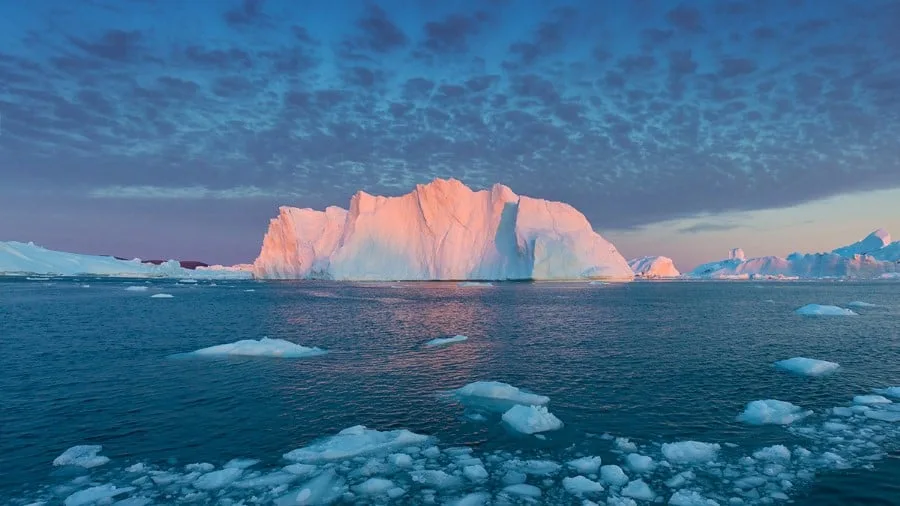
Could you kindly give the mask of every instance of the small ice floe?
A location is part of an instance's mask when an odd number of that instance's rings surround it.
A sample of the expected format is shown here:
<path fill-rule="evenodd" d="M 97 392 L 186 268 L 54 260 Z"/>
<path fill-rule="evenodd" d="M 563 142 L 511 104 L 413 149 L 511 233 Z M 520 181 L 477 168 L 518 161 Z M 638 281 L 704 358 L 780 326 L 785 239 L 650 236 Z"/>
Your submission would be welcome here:
<path fill-rule="evenodd" d="M 848 307 L 859 308 L 869 308 L 878 307 L 878 305 L 862 301 L 852 301 L 847 304 Z"/>
<path fill-rule="evenodd" d="M 147 286 L 144 286 L 132 285 L 134 286 L 129 286 L 124 289 L 127 291 L 141 292 L 149 290 Z"/>
<path fill-rule="evenodd" d="M 451 392 L 458 398 L 464 401 L 467 399 L 482 399 L 494 401 L 504 401 L 515 404 L 532 405 L 545 405 L 550 401 L 549 397 L 523 391 L 519 388 L 506 383 L 495 381 L 475 381 Z"/>
<path fill-rule="evenodd" d="M 836 306 L 830 305 L 809 304 L 795 310 L 795 314 L 806 316 L 853 316 L 858 315 L 854 311 Z"/>
<path fill-rule="evenodd" d="M 512 407 L 502 415 L 502 420 L 515 430 L 524 434 L 533 434 L 561 429 L 564 424 L 544 406 L 530 405 L 526 406 L 521 404 Z"/>
<path fill-rule="evenodd" d="M 858 395 L 853 398 L 853 404 L 864 405 L 892 404 L 892 401 L 883 396 L 879 395 Z"/>
<path fill-rule="evenodd" d="M 247 356 L 293 358 L 311 357 L 325 354 L 328 351 L 315 347 L 306 347 L 281 339 L 271 339 L 264 337 L 258 341 L 254 340 L 241 340 L 236 342 L 203 348 L 190 353 L 188 355 L 207 356 Z"/>
<path fill-rule="evenodd" d="M 895 387 L 890 387 L 882 389 L 876 389 L 875 392 L 879 394 L 887 396 L 896 398 L 900 398 L 900 386 L 893 386 Z"/>
<path fill-rule="evenodd" d="M 569 461 L 567 465 L 582 474 L 596 474 L 600 468 L 602 461 L 600 456 L 588 456 Z"/>
<path fill-rule="evenodd" d="M 794 422 L 812 414 L 812 411 L 804 410 L 800 407 L 789 402 L 771 399 L 753 401 L 748 403 L 743 413 L 737 416 L 737 421 L 753 425 L 788 425 Z"/>
<path fill-rule="evenodd" d="M 123 487 L 119 488 L 114 485 L 107 484 L 93 487 L 72 493 L 64 501 L 64 506 L 85 506 L 97 504 L 103 501 L 107 501 L 115 497 L 135 490 L 135 487 Z M 102 504 L 109 504 L 106 502 L 102 502 Z"/>
<path fill-rule="evenodd" d="M 677 490 L 671 497 L 668 504 L 672 506 L 719 506 L 719 503 L 711 499 L 705 497 L 695 491 L 681 490 Z"/>
<path fill-rule="evenodd" d="M 254 289 L 247 289 L 243 290 L 244 292 L 251 293 L 257 291 Z"/>
<path fill-rule="evenodd" d="M 109 458 L 98 454 L 102 449 L 102 445 L 78 445 L 70 448 L 53 460 L 53 466 L 75 466 L 87 469 L 103 465 L 109 462 Z"/>
<path fill-rule="evenodd" d="M 209 472 L 198 477 L 193 483 L 194 487 L 200 490 L 217 490 L 229 485 L 242 476 L 243 470 L 235 468 L 228 468 Z"/>
<path fill-rule="evenodd" d="M 680 442 L 663 444 L 661 448 L 663 454 L 668 461 L 677 464 L 698 464 L 710 462 L 716 460 L 718 453 L 721 448 L 719 444 L 693 441 L 682 441 Z"/>
<path fill-rule="evenodd" d="M 345 460 L 372 454 L 385 453 L 428 442 L 431 438 L 427 436 L 414 433 L 404 429 L 388 431 L 379 431 L 359 425 L 342 430 L 336 435 L 325 438 L 305 447 L 294 450 L 283 455 L 286 460 L 299 463 L 313 464 Z"/>
<path fill-rule="evenodd" d="M 468 282 L 462 282 L 458 283 L 458 287 L 491 287 L 494 285 L 489 282 L 484 282 L 466 281 Z"/>
<path fill-rule="evenodd" d="M 645 473 L 653 471 L 657 465 L 651 457 L 633 453 L 626 455 L 625 460 L 626 466 L 633 471 L 640 473 Z"/>
<path fill-rule="evenodd" d="M 566 477 L 562 479 L 563 488 L 569 493 L 577 496 L 581 496 L 593 494 L 605 491 L 604 486 L 598 482 L 589 479 L 584 476 L 579 475 L 574 477 Z"/>
<path fill-rule="evenodd" d="M 178 283 L 183 284 L 195 284 L 199 282 L 195 279 L 185 278 L 187 279 L 180 279 L 176 282 Z"/>
<path fill-rule="evenodd" d="M 653 501 L 656 497 L 655 493 L 652 490 L 643 480 L 639 479 L 630 482 L 621 490 L 621 494 L 626 497 L 630 497 L 638 500 L 647 501 Z"/>
<path fill-rule="evenodd" d="M 795 374 L 807 376 L 821 376 L 833 373 L 840 367 L 838 363 L 802 357 L 796 357 L 775 362 L 774 366 L 779 369 Z"/>
<path fill-rule="evenodd" d="M 159 293 L 151 296 L 151 298 L 160 299 L 169 299 L 174 297 L 173 295 L 166 293 Z"/>
<path fill-rule="evenodd" d="M 456 335 L 452 337 L 442 338 L 436 338 L 426 342 L 425 345 L 427 347 L 437 347 L 444 346 L 468 340 L 468 337 L 463 335 Z"/>
<path fill-rule="evenodd" d="M 621 437 L 616 437 L 614 441 L 615 447 L 622 452 L 627 453 L 632 453 L 637 452 L 638 449 L 636 444 L 631 441 L 627 438 Z"/>
<path fill-rule="evenodd" d="M 629 478 L 619 465 L 603 465 L 600 469 L 600 477 L 603 482 L 613 487 L 620 487 L 625 485 L 629 480 Z"/>
<path fill-rule="evenodd" d="M 89 288 L 92 286 L 89 284 L 83 284 L 82 283 L 81 288 Z"/>

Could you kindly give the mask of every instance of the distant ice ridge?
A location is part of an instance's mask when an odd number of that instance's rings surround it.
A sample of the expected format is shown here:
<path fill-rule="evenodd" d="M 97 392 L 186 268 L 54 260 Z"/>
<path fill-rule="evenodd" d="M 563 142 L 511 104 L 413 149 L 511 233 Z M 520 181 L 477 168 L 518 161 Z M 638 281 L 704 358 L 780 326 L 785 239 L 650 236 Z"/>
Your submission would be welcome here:
<path fill-rule="evenodd" d="M 795 310 L 796 314 L 807 316 L 854 316 L 858 315 L 854 311 L 836 306 L 830 305 L 809 304 Z"/>
<path fill-rule="evenodd" d="M 788 279 L 797 278 L 881 278 L 888 279 L 900 277 L 900 241 L 892 242 L 889 234 L 884 229 L 879 229 L 860 241 L 848 246 L 837 248 L 831 252 L 810 254 L 792 253 L 785 258 L 770 256 L 747 259 L 741 249 L 732 250 L 728 259 L 699 266 L 685 276 L 691 278 L 733 279 L 776 278 Z"/>
<path fill-rule="evenodd" d="M 316 347 L 311 348 L 302 346 L 282 339 L 272 339 L 264 337 L 259 340 L 242 340 L 230 343 L 203 348 L 190 353 L 190 355 L 207 356 L 251 356 L 266 357 L 299 358 L 317 356 L 328 352 Z"/>
<path fill-rule="evenodd" d="M 89 467 L 81 477 L 59 472 L 53 483 L 36 486 L 25 496 L 6 502 L 14 506 L 36 503 L 82 506 L 108 504 L 127 506 L 159 504 L 270 504 L 281 506 L 337 504 L 456 505 L 577 504 L 636 505 L 651 501 L 678 506 L 783 504 L 808 487 L 818 473 L 850 468 L 870 468 L 900 447 L 900 407 L 879 395 L 859 395 L 852 402 L 811 415 L 788 426 L 782 437 L 786 443 L 762 447 L 736 447 L 722 452 L 719 443 L 654 441 L 638 444 L 626 440 L 576 438 L 573 443 L 551 448 L 526 447 L 488 451 L 478 447 L 443 446 L 436 438 L 402 429 L 384 431 L 357 425 L 283 453 L 283 464 L 263 466 L 258 459 L 234 459 L 224 464 L 200 463 L 183 464 L 138 462 L 111 462 L 101 468 Z M 98 457 L 99 446 L 78 446 L 63 453 L 69 463 Z M 600 458 L 583 456 L 599 450 L 615 455 L 618 447 L 627 447 L 641 453 L 620 454 L 618 463 L 600 466 Z"/>
<path fill-rule="evenodd" d="M 454 335 L 456 336 L 445 338 L 436 338 L 428 341 L 425 344 L 426 347 L 438 347 L 460 342 L 468 340 L 468 337 L 463 335 Z"/>
<path fill-rule="evenodd" d="M 648 279 L 671 278 L 679 277 L 681 273 L 676 268 L 672 259 L 664 256 L 645 256 L 627 261 L 630 267 L 634 273 L 635 277 Z"/>
<path fill-rule="evenodd" d="M 110 256 L 87 255 L 50 250 L 43 248 L 32 243 L 11 242 L 0 242 L 0 275 L 18 275 L 33 274 L 71 277 L 83 275 L 117 277 L 154 278 L 237 279 L 248 279 L 253 276 L 250 272 L 233 268 L 219 266 L 199 267 L 195 270 L 182 268 L 178 261 L 173 260 L 157 265 L 142 262 L 138 259 L 130 260 L 120 260 Z"/>
<path fill-rule="evenodd" d="M 634 276 L 630 268 L 614 246 L 594 231 L 585 217 L 570 205 L 517 195 L 504 185 L 496 184 L 489 190 L 473 191 L 458 180 L 437 179 L 428 184 L 417 186 L 411 193 L 397 197 L 376 197 L 360 191 L 352 197 L 348 211 L 334 206 L 321 211 L 282 206 L 278 217 L 271 221 L 253 270 L 258 278 L 360 280 L 537 280 L 601 278 L 629 280 Z"/>
<path fill-rule="evenodd" d="M 775 362 L 775 367 L 795 374 L 807 376 L 821 376 L 833 373 L 839 368 L 839 364 L 832 362 L 822 360 L 812 359 L 804 357 L 796 357 Z"/>

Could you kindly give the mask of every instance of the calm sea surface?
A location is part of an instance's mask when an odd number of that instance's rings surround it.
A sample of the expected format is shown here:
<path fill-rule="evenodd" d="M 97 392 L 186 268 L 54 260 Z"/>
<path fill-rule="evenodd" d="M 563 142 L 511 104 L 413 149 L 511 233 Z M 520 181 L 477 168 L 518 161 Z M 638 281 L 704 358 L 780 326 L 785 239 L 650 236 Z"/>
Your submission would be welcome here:
<path fill-rule="evenodd" d="M 853 405 L 853 397 L 900 384 L 900 283 L 637 283 L 614 285 L 512 283 L 480 288 L 438 283 L 362 284 L 229 282 L 186 284 L 165 281 L 0 279 L 0 504 L 147 504 L 316 504 L 322 483 L 334 489 L 335 504 L 443 504 L 469 494 L 470 504 L 581 504 L 582 498 L 613 504 L 625 492 L 604 482 L 606 491 L 576 494 L 563 481 L 578 474 L 602 482 L 597 472 L 572 470 L 565 462 L 589 454 L 623 467 L 631 481 L 640 478 L 663 503 L 679 490 L 725 504 L 782 503 L 787 496 L 797 504 L 900 504 L 900 423 L 869 417 L 861 406 L 850 416 L 833 415 L 832 408 Z M 442 393 L 477 380 L 501 381 L 550 397 L 548 408 L 565 426 L 540 438 L 511 432 L 497 413 L 479 411 Z M 382 432 L 404 429 L 434 438 L 425 444 L 391 445 L 391 434 L 384 435 L 383 445 L 346 460 L 324 457 L 307 468 L 278 471 L 289 463 L 281 455 L 359 424 Z M 324 356 L 297 359 L 257 357 L 171 358 L 204 347 L 266 336 L 329 350 Z M 784 399 L 815 413 L 790 425 L 753 426 L 735 421 L 748 402 L 760 399 Z M 797 355 L 841 363 L 836 374 L 812 378 L 779 372 L 771 364 Z M 676 462 L 664 455 L 662 444 L 687 440 L 720 444 L 713 462 Z M 109 463 L 88 469 L 52 465 L 55 458 L 74 445 L 100 445 Z M 800 317 L 793 310 L 808 303 L 845 305 L 854 300 L 877 304 L 852 317 Z M 199 487 L 197 477 L 235 458 L 260 459 L 253 466 L 212 476 Z M 761 448 L 781 444 L 793 452 L 786 461 L 770 461 L 752 454 Z M 652 456 L 656 468 L 642 473 L 627 467 L 625 453 Z M 460 334 L 470 339 L 442 348 L 426 348 L 425 341 Z M 477 480 L 461 472 L 468 465 L 482 465 L 489 476 Z M 666 484 L 674 475 L 689 470 L 683 483 Z M 168 300 L 149 296 L 162 292 L 174 295 Z M 146 291 L 125 290 L 130 285 L 148 286 Z M 397 461 L 396 454 L 411 455 L 411 462 Z M 890 415 L 895 406 L 873 406 Z M 186 469 L 193 462 L 213 465 Z"/>

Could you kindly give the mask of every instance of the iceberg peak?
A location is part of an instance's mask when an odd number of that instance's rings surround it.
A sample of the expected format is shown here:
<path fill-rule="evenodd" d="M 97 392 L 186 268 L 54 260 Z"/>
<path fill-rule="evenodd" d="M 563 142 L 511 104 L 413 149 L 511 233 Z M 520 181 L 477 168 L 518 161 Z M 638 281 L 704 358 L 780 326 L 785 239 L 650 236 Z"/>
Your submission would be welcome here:
<path fill-rule="evenodd" d="M 855 255 L 859 254 L 861 255 L 868 254 L 883 248 L 891 243 L 891 237 L 887 230 L 879 228 L 861 240 L 850 245 L 838 248 L 831 252 L 843 257 L 851 258 Z"/>
<path fill-rule="evenodd" d="M 395 197 L 375 196 L 360 190 L 352 196 L 348 210 L 330 206 L 324 211 L 281 206 L 278 216 L 271 221 L 253 270 L 256 277 L 286 279 L 382 280 L 498 280 L 606 278 L 627 280 L 633 277 L 630 267 L 614 246 L 594 231 L 585 216 L 567 204 L 520 196 L 502 184 L 495 184 L 488 190 L 473 190 L 457 179 L 435 179 L 429 183 L 416 185 L 410 193 Z"/>

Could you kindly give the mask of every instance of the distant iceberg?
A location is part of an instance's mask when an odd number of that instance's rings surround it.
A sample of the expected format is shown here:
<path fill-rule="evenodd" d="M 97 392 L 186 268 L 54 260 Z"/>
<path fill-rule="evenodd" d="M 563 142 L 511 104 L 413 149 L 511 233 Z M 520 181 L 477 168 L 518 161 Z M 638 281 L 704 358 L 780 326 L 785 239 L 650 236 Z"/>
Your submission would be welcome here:
<path fill-rule="evenodd" d="M 487 190 L 473 191 L 458 180 L 435 179 L 432 183 L 417 186 L 411 193 L 396 197 L 377 197 L 358 191 L 351 200 L 348 211 L 334 206 L 321 211 L 282 206 L 278 216 L 271 221 L 253 270 L 257 278 L 387 281 L 408 280 L 562 280 L 603 278 L 629 281 L 634 276 L 627 263 L 612 244 L 596 233 L 584 215 L 567 204 L 516 195 L 508 187 L 498 184 Z"/>
<path fill-rule="evenodd" d="M 89 255 L 56 251 L 43 248 L 32 243 L 11 242 L 0 242 L 0 275 L 25 275 L 32 274 L 70 277 L 75 276 L 90 276 L 148 278 L 248 279 L 253 276 L 250 272 L 228 267 L 216 266 L 205 267 L 200 266 L 195 269 L 184 268 L 178 261 L 173 260 L 159 263 L 143 262 L 139 259 L 125 260 L 110 256 Z"/>
<path fill-rule="evenodd" d="M 830 374 L 834 372 L 840 367 L 838 363 L 802 357 L 796 357 L 779 361 L 774 364 L 776 368 L 799 375 L 812 376 L 820 376 Z"/>
<path fill-rule="evenodd" d="M 299 358 L 322 355 L 328 352 L 319 348 L 309 348 L 281 339 L 270 339 L 264 337 L 258 341 L 254 340 L 241 340 L 236 342 L 208 347 L 194 351 L 189 354 L 203 356 L 251 356 L 266 357 Z"/>
<path fill-rule="evenodd" d="M 900 278 L 900 241 L 892 242 L 889 234 L 884 229 L 879 229 L 860 241 L 853 244 L 835 249 L 831 252 L 810 254 L 792 253 L 785 258 L 770 256 L 746 259 L 743 250 L 735 249 L 730 252 L 728 259 L 701 265 L 684 276 L 690 278 L 725 279 L 764 279 L 867 278 L 880 278 L 887 279 Z"/>
<path fill-rule="evenodd" d="M 672 278 L 677 278 L 681 274 L 675 266 L 674 261 L 670 258 L 662 256 L 646 256 L 627 261 L 630 267 L 634 273 L 635 277 L 647 279 Z"/>
<path fill-rule="evenodd" d="M 851 310 L 831 305 L 808 304 L 795 310 L 795 314 L 806 316 L 857 316 L 858 314 Z"/>

